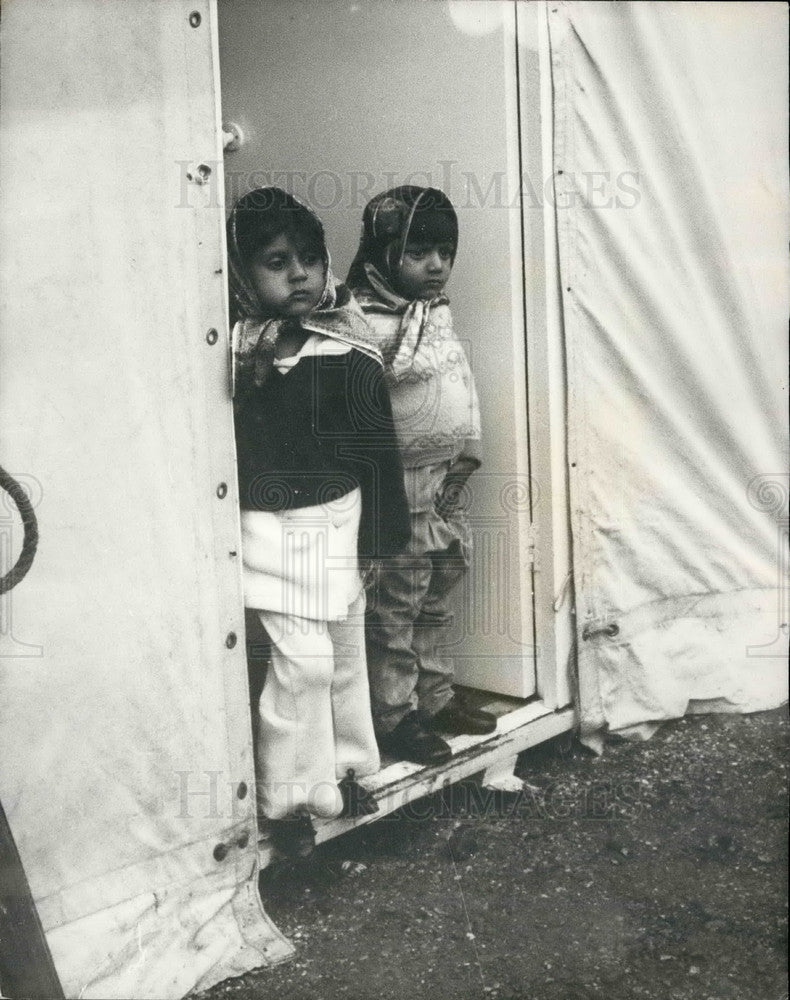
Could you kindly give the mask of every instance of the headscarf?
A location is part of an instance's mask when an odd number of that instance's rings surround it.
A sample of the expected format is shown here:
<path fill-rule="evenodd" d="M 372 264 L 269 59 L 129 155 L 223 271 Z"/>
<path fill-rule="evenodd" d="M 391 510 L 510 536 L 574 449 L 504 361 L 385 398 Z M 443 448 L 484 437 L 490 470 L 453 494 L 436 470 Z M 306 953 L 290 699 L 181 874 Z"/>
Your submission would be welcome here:
<path fill-rule="evenodd" d="M 233 332 L 234 384 L 262 385 L 272 368 L 277 337 L 286 324 L 295 324 L 304 330 L 320 334 L 359 350 L 381 363 L 381 352 L 358 304 L 345 285 L 338 284 L 333 276 L 322 223 L 316 214 L 292 195 L 278 187 L 257 188 L 239 199 L 233 207 L 227 222 L 227 239 L 230 309 Z M 313 241 L 320 250 L 325 272 L 325 282 L 320 300 L 311 312 L 298 319 L 273 317 L 265 311 L 247 266 L 255 252 L 282 232 L 288 232 Z"/>
<path fill-rule="evenodd" d="M 457 215 L 448 197 L 438 189 L 404 185 L 376 195 L 366 206 L 363 215 L 363 227 L 359 247 L 348 274 L 347 283 L 353 290 L 365 312 L 401 315 L 401 320 L 394 352 L 388 367 L 396 381 L 405 377 L 411 369 L 432 309 L 450 303 L 443 291 L 430 300 L 416 299 L 409 302 L 397 290 L 397 279 L 407 242 L 450 242 L 457 250 L 458 238 Z"/>

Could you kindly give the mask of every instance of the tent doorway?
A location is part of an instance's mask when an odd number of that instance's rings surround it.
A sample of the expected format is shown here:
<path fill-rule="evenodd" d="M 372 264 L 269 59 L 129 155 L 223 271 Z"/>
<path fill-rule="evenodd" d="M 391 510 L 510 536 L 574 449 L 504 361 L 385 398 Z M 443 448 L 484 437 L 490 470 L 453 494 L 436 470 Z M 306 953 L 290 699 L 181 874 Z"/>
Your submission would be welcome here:
<path fill-rule="evenodd" d="M 227 137 L 224 171 L 226 209 L 255 186 L 284 186 L 317 210 L 325 224 L 335 273 L 342 280 L 356 251 L 365 203 L 378 192 L 403 183 L 439 187 L 449 195 L 460 217 L 459 253 L 448 289 L 458 332 L 464 342 L 477 383 L 483 421 L 484 461 L 469 483 L 475 557 L 465 586 L 457 595 L 450 649 L 458 682 L 478 692 L 480 703 L 506 717 L 499 725 L 509 759 L 523 744 L 525 728 L 570 702 L 568 674 L 572 635 L 562 423 L 563 387 L 559 325 L 546 279 L 554 246 L 545 244 L 543 191 L 544 131 L 541 115 L 539 11 L 506 3 L 324 3 L 319 16 L 309 0 L 255 2 L 230 0 L 217 8 L 222 115 Z M 479 759 L 473 768 L 457 761 L 425 782 L 409 764 L 385 769 L 375 783 L 390 808 L 445 782 L 482 769 Z M 572 713 L 550 727 L 569 728 Z M 327 824 L 327 837 L 343 825 Z M 547 738 L 535 730 L 528 742 Z"/>

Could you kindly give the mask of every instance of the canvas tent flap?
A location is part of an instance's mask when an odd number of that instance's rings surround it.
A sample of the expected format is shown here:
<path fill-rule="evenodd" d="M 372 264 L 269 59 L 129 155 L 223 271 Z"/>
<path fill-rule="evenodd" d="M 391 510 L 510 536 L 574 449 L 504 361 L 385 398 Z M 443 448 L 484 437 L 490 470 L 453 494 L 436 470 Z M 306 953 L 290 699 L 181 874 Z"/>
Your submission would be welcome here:
<path fill-rule="evenodd" d="M 569 384 L 568 427 L 582 728 L 586 734 L 680 716 L 697 702 L 741 712 L 776 706 L 785 698 L 786 603 L 787 461 L 787 10 L 783 4 L 670 4 L 573 2 L 548 5 L 554 96 L 554 180 Z"/>
<path fill-rule="evenodd" d="M 262 964 L 278 962 L 291 953 L 291 949 L 262 910 L 251 868 L 244 883 L 230 885 L 223 872 L 195 873 L 171 886 L 160 887 L 113 907 L 110 912 L 100 911 L 57 928 L 48 935 L 50 947 L 57 957 L 60 979 L 70 986 L 67 996 L 135 998 L 182 997 L 188 992 L 203 990 L 228 977 L 238 976 Z M 125 947 L 108 949 L 108 942 L 125 941 Z"/>
<path fill-rule="evenodd" d="M 41 535 L 36 560 L 24 581 L 2 600 L 0 643 L 0 793 L 66 996 L 171 998 L 290 953 L 291 947 L 264 918 L 254 891 L 257 842 L 241 587 L 227 340 L 206 333 L 225 329 L 221 187 L 189 182 L 189 165 L 220 163 L 209 3 L 73 0 L 54 9 L 30 0 L 9 0 L 2 17 L 2 268 L 0 272 L 0 461 L 32 494 Z M 19 551 L 19 521 L 0 503 L 3 553 Z"/>

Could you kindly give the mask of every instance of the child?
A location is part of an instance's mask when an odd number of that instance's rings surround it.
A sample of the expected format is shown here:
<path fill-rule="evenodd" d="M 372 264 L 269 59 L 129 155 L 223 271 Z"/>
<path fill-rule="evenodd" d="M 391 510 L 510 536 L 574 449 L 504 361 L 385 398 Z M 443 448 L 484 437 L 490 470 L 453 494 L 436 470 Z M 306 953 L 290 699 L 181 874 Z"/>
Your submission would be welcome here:
<path fill-rule="evenodd" d="M 374 798 L 354 780 L 379 770 L 379 756 L 371 721 L 364 644 L 364 593 L 357 555 L 367 559 L 399 551 L 408 541 L 408 511 L 379 350 L 359 308 L 345 287 L 333 282 L 322 224 L 312 211 L 278 188 L 262 188 L 245 195 L 235 204 L 228 221 L 228 261 L 234 348 L 234 396 L 241 516 L 245 605 L 256 610 L 272 644 L 271 660 L 259 700 L 256 743 L 261 813 L 269 820 L 274 844 L 290 857 L 307 856 L 315 845 L 311 818 L 369 813 L 378 810 Z M 377 501 L 384 494 L 388 501 L 386 521 L 381 518 Z"/>
<path fill-rule="evenodd" d="M 450 594 L 469 567 L 470 528 L 460 499 L 467 479 L 479 465 L 480 411 L 471 372 L 461 343 L 454 334 L 448 300 L 443 291 L 452 270 L 458 242 L 457 216 L 448 198 L 438 189 L 403 186 L 374 197 L 364 209 L 362 239 L 348 278 L 383 351 L 411 516 L 411 539 L 408 552 L 387 561 L 380 568 L 367 604 L 367 649 L 374 722 L 381 749 L 417 763 L 438 764 L 451 758 L 450 747 L 437 733 L 489 733 L 497 727 L 494 715 L 470 708 L 452 688 L 453 671 L 440 649 L 451 623 Z"/>

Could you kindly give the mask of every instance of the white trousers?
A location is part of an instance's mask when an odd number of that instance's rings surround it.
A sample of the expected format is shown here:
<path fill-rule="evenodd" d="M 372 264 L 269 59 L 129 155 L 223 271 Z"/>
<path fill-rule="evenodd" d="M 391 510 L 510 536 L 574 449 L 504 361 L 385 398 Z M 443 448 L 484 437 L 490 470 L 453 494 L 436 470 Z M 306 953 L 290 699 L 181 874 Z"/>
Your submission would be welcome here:
<path fill-rule="evenodd" d="M 364 589 L 350 606 L 345 620 L 318 621 L 266 610 L 257 611 L 272 642 L 271 661 L 259 702 L 259 729 L 257 747 L 259 809 L 268 819 L 279 819 L 299 811 L 323 818 L 340 814 L 342 802 L 337 782 L 352 767 L 358 776 L 372 775 L 381 767 L 372 724 L 366 663 L 364 620 L 365 598 Z"/>

